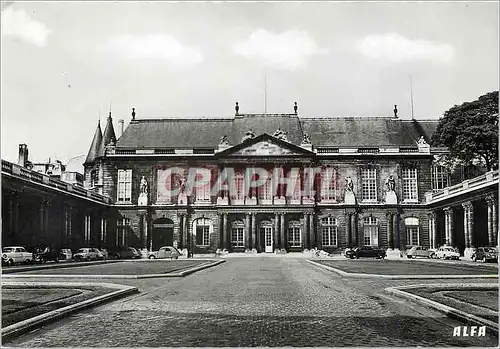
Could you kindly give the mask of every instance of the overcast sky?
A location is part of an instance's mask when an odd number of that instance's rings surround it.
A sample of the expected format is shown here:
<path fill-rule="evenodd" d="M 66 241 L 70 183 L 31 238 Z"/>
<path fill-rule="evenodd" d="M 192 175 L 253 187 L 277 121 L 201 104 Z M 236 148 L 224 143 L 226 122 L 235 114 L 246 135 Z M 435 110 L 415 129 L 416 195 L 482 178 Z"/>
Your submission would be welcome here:
<path fill-rule="evenodd" d="M 398 104 L 401 118 L 410 118 L 409 75 L 412 75 L 415 119 L 436 119 L 452 105 L 472 100 L 487 92 L 498 89 L 498 2 L 444 3 L 152 3 L 113 2 L 29 3 L 13 3 L 2 9 L 1 65 L 1 113 L 2 159 L 17 161 L 18 143 L 28 143 L 31 161 L 42 161 L 55 156 L 64 161 L 74 156 L 87 153 L 99 118 L 103 129 L 110 104 L 118 133 L 117 119 L 130 120 L 131 107 L 136 107 L 137 118 L 188 117 L 229 117 L 234 115 L 234 102 L 239 101 L 241 113 L 260 113 L 264 111 L 264 80 L 267 75 L 268 113 L 288 113 L 293 111 L 293 101 L 299 101 L 299 115 L 306 117 L 335 116 L 369 116 L 392 115 L 393 105 Z"/>

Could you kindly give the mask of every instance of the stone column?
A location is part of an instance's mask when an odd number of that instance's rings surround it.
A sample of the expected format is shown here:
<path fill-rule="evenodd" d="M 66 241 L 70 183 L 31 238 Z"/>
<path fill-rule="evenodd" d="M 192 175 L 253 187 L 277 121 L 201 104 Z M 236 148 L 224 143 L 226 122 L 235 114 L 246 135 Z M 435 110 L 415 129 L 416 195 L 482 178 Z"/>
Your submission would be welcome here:
<path fill-rule="evenodd" d="M 305 213 L 303 216 L 302 223 L 302 249 L 307 249 L 309 248 L 308 239 L 308 234 L 307 230 L 308 226 L 308 214 Z"/>
<path fill-rule="evenodd" d="M 223 213 L 223 217 L 222 237 L 222 247 L 223 249 L 227 249 L 229 248 L 228 243 L 228 236 L 227 217 L 227 213 Z"/>
<path fill-rule="evenodd" d="M 450 207 L 446 207 L 448 208 L 444 208 L 445 216 L 445 233 L 446 239 L 445 243 L 452 246 L 454 241 L 453 240 L 453 233 L 452 235 L 453 229 L 453 209 Z"/>
<path fill-rule="evenodd" d="M 429 214 L 428 212 L 428 220 L 429 240 L 429 247 L 432 249 L 437 248 L 438 243 L 437 240 L 435 223 L 436 225 L 436 215 L 434 212 L 430 212 Z"/>
<path fill-rule="evenodd" d="M 282 249 L 286 249 L 285 231 L 285 214 L 283 213 L 281 213 L 280 223 L 281 225 L 280 229 L 281 237 L 281 247 Z"/>
<path fill-rule="evenodd" d="M 43 227 L 44 235 L 48 242 L 50 241 L 52 246 L 54 242 L 51 236 L 51 232 L 49 228 L 50 225 L 49 214 L 50 207 L 51 201 L 50 199 L 45 199 L 44 202 L 44 210 Z"/>
<path fill-rule="evenodd" d="M 386 213 L 387 225 L 387 236 L 388 248 L 391 248 L 391 239 L 392 241 L 392 247 L 395 248 L 395 243 L 393 233 L 393 213 L 389 212 Z"/>
<path fill-rule="evenodd" d="M 494 224 L 496 211 L 494 196 L 492 195 L 488 195 L 485 199 L 487 203 L 487 221 L 488 241 L 490 246 L 494 246 L 496 243 L 495 238 L 496 230 L 496 223 L 494 228 Z"/>
<path fill-rule="evenodd" d="M 356 221 L 356 215 L 354 212 L 351 216 L 351 226 L 352 234 L 354 241 L 352 242 L 356 245 L 359 245 L 358 240 L 359 242 L 358 231 Z"/>
<path fill-rule="evenodd" d="M 462 204 L 464 211 L 464 231 L 466 248 L 471 248 L 474 240 L 473 235 L 473 207 L 472 202 L 468 201 L 463 203 Z"/>
<path fill-rule="evenodd" d="M 143 240 L 144 238 L 143 244 L 143 248 L 147 249 L 148 247 L 149 230 L 148 227 L 149 227 L 148 222 L 148 217 L 147 213 L 143 215 Z"/>
<path fill-rule="evenodd" d="M 13 229 L 12 234 L 14 237 L 14 242 L 16 241 L 19 234 L 19 212 L 20 206 L 19 195 L 16 193 L 13 198 Z"/>
<path fill-rule="evenodd" d="M 245 248 L 247 249 L 251 249 L 251 242 L 250 237 L 251 239 L 250 226 L 250 214 L 247 213 L 245 217 L 245 233 L 246 241 Z"/>
<path fill-rule="evenodd" d="M 314 223 L 315 217 L 314 213 L 311 213 L 309 216 L 309 231 L 310 243 L 310 247 L 311 249 L 316 247 L 318 246 L 316 236 L 316 228 Z"/>
<path fill-rule="evenodd" d="M 252 238 L 252 248 L 257 250 L 256 232 L 256 214 L 253 213 L 251 216 L 251 220 Z"/>
<path fill-rule="evenodd" d="M 277 249 L 278 249 L 280 245 L 279 242 L 279 214 L 275 214 L 274 225 L 274 248 Z"/>
<path fill-rule="evenodd" d="M 397 212 L 393 215 L 392 220 L 393 228 L 393 232 L 395 239 L 395 248 L 397 249 L 401 249 L 401 236 L 400 232 L 399 225 L 398 213 Z"/>
<path fill-rule="evenodd" d="M 347 213 L 346 212 L 345 218 L 346 216 L 346 234 L 347 246 L 349 247 L 353 247 L 353 241 L 351 231 L 351 214 Z"/>
<path fill-rule="evenodd" d="M 45 239 L 44 220 L 44 216 L 45 202 L 43 198 L 39 204 L 39 235 L 37 241 L 37 243 L 39 243 L 43 241 L 43 243 L 45 243 Z"/>

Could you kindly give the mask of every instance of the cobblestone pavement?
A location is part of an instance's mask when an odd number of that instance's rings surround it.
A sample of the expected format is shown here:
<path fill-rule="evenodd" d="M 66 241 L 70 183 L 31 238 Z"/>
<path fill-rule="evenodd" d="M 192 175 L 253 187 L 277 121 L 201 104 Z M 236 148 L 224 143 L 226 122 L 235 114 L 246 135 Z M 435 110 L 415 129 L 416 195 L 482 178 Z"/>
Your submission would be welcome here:
<path fill-rule="evenodd" d="M 492 347 L 498 345 L 498 338 L 490 335 L 483 337 L 453 337 L 453 327 L 463 324 L 427 308 L 386 295 L 383 291 L 385 287 L 409 284 L 415 284 L 414 280 L 381 280 L 340 278 L 337 274 L 311 265 L 303 259 L 279 258 L 234 258 L 214 268 L 204 270 L 181 279 L 129 280 L 116 280 L 116 283 L 136 285 L 142 290 L 140 294 L 80 313 L 4 344 L 10 346 L 35 347 L 60 347 L 77 346 L 118 347 L 243 346 L 426 346 L 459 346 Z M 433 282 L 419 279 L 418 283 Z"/>

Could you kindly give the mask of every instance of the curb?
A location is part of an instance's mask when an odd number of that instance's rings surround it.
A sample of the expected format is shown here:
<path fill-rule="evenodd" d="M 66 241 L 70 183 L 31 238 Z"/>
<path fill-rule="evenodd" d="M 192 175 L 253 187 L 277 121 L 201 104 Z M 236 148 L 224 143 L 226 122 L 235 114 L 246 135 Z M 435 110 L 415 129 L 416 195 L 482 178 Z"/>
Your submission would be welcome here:
<path fill-rule="evenodd" d="M 336 273 L 343 277 L 358 278 L 367 278 L 390 279 L 463 279 L 494 278 L 498 278 L 498 275 L 491 274 L 483 275 L 392 275 L 376 274 L 354 273 L 349 273 L 342 270 L 319 263 L 311 260 L 307 260 L 307 262 L 314 265 Z"/>
<path fill-rule="evenodd" d="M 6 269 L 2 267 L 2 274 L 8 274 L 21 272 L 42 270 L 47 269 L 58 269 L 76 267 L 92 265 L 97 265 L 111 263 L 116 263 L 125 261 L 129 261 L 124 259 L 125 260 L 107 260 L 103 261 L 81 262 L 69 262 L 55 263 L 47 265 L 43 265 L 22 267 L 15 267 Z"/>
<path fill-rule="evenodd" d="M 137 287 L 105 283 L 94 284 L 96 285 L 108 288 L 117 289 L 117 290 L 107 294 L 89 299 L 81 302 L 58 309 L 42 314 L 6 327 L 2 328 L 1 332 L 2 340 L 4 340 L 16 336 L 60 319 L 74 313 L 127 295 L 138 292 Z M 85 283 L 48 282 L 5 282 L 1 285 L 18 286 L 89 286 Z"/>
<path fill-rule="evenodd" d="M 127 275 L 80 275 L 76 274 L 72 275 L 64 274 L 61 275 L 57 274 L 46 274 L 12 275 L 7 275 L 1 277 L 7 279 L 20 279 L 24 278 L 28 279 L 41 278 L 46 278 L 79 279 L 135 279 L 156 278 L 183 277 L 195 272 L 212 267 L 225 262 L 225 260 L 207 260 L 207 262 L 189 269 L 183 271 L 160 274 Z"/>
<path fill-rule="evenodd" d="M 404 298 L 429 307 L 441 312 L 452 318 L 455 318 L 464 321 L 468 323 L 472 323 L 487 327 L 489 330 L 498 334 L 498 324 L 494 322 L 477 316 L 437 302 L 408 292 L 402 291 L 403 289 L 420 288 L 424 287 L 427 288 L 450 288 L 457 289 L 455 288 L 472 289 L 497 289 L 497 284 L 469 284 L 462 287 L 458 285 L 440 284 L 426 284 L 422 285 L 415 285 L 396 287 L 390 287 L 385 289 L 386 292 L 399 297 Z"/>

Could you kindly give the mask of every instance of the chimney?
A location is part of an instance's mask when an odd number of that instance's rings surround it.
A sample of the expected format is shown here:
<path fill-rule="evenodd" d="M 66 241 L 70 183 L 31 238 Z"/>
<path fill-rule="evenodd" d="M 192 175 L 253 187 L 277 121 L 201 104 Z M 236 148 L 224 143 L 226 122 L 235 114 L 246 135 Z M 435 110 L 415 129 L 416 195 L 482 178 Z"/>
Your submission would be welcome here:
<path fill-rule="evenodd" d="M 26 144 L 20 144 L 19 147 L 18 165 L 19 165 L 25 168 L 28 161 L 28 148 Z"/>
<path fill-rule="evenodd" d="M 120 125 L 120 130 L 121 132 L 118 138 L 122 136 L 124 131 L 124 119 L 120 119 L 118 122 Z"/>

